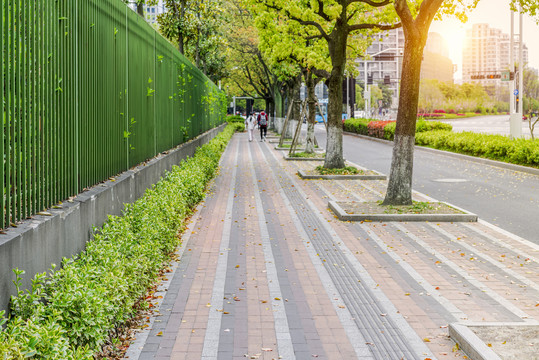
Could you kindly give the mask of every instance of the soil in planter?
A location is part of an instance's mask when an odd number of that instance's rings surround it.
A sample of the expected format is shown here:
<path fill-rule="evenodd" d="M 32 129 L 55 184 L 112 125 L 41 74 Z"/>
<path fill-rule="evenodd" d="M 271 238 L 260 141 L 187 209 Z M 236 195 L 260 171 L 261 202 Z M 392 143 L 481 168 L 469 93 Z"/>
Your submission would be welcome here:
<path fill-rule="evenodd" d="M 322 159 L 325 158 L 325 153 L 312 153 L 298 152 L 291 155 L 290 156 L 290 157 L 295 158 L 318 158 Z"/>
<path fill-rule="evenodd" d="M 364 171 L 351 166 L 348 166 L 343 168 L 329 169 L 322 166 L 317 166 L 314 170 L 314 174 L 321 175 L 364 175 L 365 173 Z"/>
<path fill-rule="evenodd" d="M 402 205 L 398 206 L 388 205 L 381 205 L 382 201 L 377 201 L 373 202 L 353 202 L 339 203 L 339 204 L 347 214 L 463 214 L 463 212 L 444 203 L 438 202 L 413 202 L 413 205 Z"/>
<path fill-rule="evenodd" d="M 291 146 L 291 144 L 284 144 L 280 147 L 285 148 L 290 148 Z M 302 144 L 299 144 L 296 146 L 300 147 L 304 147 L 306 145 Z M 317 144 L 316 146 L 313 147 L 318 148 Z"/>

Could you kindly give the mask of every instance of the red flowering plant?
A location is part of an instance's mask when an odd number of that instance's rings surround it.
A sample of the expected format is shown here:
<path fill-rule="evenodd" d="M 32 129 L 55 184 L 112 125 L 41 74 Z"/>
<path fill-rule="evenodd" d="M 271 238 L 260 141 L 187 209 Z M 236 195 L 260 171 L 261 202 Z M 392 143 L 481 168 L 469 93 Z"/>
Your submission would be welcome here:
<path fill-rule="evenodd" d="M 368 123 L 367 128 L 368 126 L 368 136 L 376 137 L 384 139 L 384 129 L 386 125 L 394 122 L 396 121 L 373 121 Z"/>

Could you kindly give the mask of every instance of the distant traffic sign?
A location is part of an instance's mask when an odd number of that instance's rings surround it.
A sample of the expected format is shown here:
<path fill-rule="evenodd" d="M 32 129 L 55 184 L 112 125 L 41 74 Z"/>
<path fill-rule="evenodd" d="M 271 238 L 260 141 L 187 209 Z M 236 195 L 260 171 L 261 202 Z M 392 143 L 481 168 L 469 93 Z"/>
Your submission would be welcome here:
<path fill-rule="evenodd" d="M 516 97 L 519 93 L 519 90 L 517 89 L 515 89 L 513 93 Z"/>
<path fill-rule="evenodd" d="M 501 80 L 504 81 L 510 81 L 511 79 L 511 72 L 509 71 L 502 71 L 501 76 Z"/>

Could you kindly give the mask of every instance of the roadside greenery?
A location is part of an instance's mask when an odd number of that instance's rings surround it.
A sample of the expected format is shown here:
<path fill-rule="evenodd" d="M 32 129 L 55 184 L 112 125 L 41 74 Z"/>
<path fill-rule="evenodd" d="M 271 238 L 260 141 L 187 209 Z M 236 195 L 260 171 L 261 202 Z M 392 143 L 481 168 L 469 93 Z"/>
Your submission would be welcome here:
<path fill-rule="evenodd" d="M 416 144 L 430 147 L 474 156 L 487 158 L 525 166 L 539 167 L 539 140 L 525 139 L 512 139 L 506 136 L 474 133 L 470 132 L 455 133 L 450 131 L 439 131 L 425 132 L 416 134 Z"/>
<path fill-rule="evenodd" d="M 415 143 L 418 145 L 485 158 L 526 166 L 539 167 L 539 139 L 512 139 L 507 136 L 466 132 L 452 133 L 452 126 L 443 122 L 418 120 L 416 124 Z M 344 122 L 344 130 L 364 135 L 393 140 L 395 131 L 395 122 L 379 121 L 364 119 L 351 119 Z M 382 135 L 380 128 L 384 129 Z"/>
<path fill-rule="evenodd" d="M 344 122 L 344 131 L 346 131 L 379 138 L 383 138 L 389 140 L 393 140 L 395 132 L 396 125 L 395 121 L 379 121 L 370 119 L 358 118 L 352 118 Z M 437 130 L 442 130 L 451 131 L 452 129 L 452 125 L 437 121 L 426 121 L 420 118 L 416 123 L 416 133 Z"/>
<path fill-rule="evenodd" d="M 242 116 L 238 115 L 231 115 L 226 117 L 226 121 L 229 123 L 235 123 L 239 122 L 240 123 L 244 123 L 245 121 L 245 120 Z"/>
<path fill-rule="evenodd" d="M 221 154 L 234 132 L 233 125 L 228 127 L 209 143 L 199 148 L 193 157 L 184 160 L 133 204 L 126 204 L 122 216 L 110 216 L 107 222 L 87 244 L 86 250 L 72 259 L 64 259 L 61 269 L 37 275 L 34 279 L 32 289 L 27 292 L 20 289 L 22 271 L 16 269 L 18 295 L 12 299 L 12 308 L 9 321 L 0 312 L 0 325 L 5 327 L 0 333 L 0 359 L 92 359 L 114 332 L 115 328 L 124 323 L 134 315 L 137 304 L 148 288 L 156 279 L 161 268 L 179 243 L 178 234 L 195 205 L 203 199 L 206 185 L 215 174 Z"/>

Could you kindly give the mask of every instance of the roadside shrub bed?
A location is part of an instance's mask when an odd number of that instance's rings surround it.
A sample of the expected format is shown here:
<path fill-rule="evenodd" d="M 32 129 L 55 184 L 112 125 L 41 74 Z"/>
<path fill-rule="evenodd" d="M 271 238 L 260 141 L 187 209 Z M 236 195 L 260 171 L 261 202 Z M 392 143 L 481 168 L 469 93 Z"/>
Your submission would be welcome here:
<path fill-rule="evenodd" d="M 242 116 L 238 115 L 231 115 L 226 117 L 226 121 L 229 123 L 244 123 L 245 121 L 245 120 Z"/>
<path fill-rule="evenodd" d="M 390 140 L 394 139 L 396 125 L 396 121 L 379 121 L 367 119 L 352 119 L 344 121 L 344 131 L 352 132 L 364 135 Z M 452 131 L 452 125 L 438 121 L 426 121 L 422 119 L 418 119 L 416 123 L 416 134 L 420 132 L 442 130 Z"/>
<path fill-rule="evenodd" d="M 124 323 L 135 314 L 135 305 L 144 295 L 149 286 L 155 281 L 162 266 L 179 243 L 178 232 L 195 205 L 203 199 L 206 185 L 215 174 L 221 154 L 234 132 L 234 127 L 230 125 L 209 143 L 199 148 L 193 157 L 184 160 L 133 204 L 126 205 L 122 216 L 110 216 L 107 222 L 87 244 L 86 250 L 73 259 L 64 259 L 62 268 L 47 275 L 39 274 L 34 278 L 32 289 L 28 292 L 18 291 L 18 296 L 12 299 L 12 309 L 9 321 L 0 312 L 0 325 L 5 327 L 0 333 L 0 359 L 92 359 L 116 327 Z M 16 270 L 18 289 L 23 271 Z"/>
<path fill-rule="evenodd" d="M 345 121 L 343 126 L 345 131 L 351 132 L 364 135 L 368 135 L 368 124 L 373 120 L 361 118 L 352 118 L 350 119 Z"/>
<path fill-rule="evenodd" d="M 236 132 L 244 132 L 245 130 L 245 124 L 242 122 L 233 122 L 229 124 L 232 126 L 233 126 Z"/>
<path fill-rule="evenodd" d="M 368 126 L 368 131 L 367 135 L 370 136 L 380 138 L 384 138 L 384 130 L 386 126 L 390 124 L 395 123 L 395 121 L 372 121 L 368 123 L 367 128 Z"/>
<path fill-rule="evenodd" d="M 416 144 L 459 153 L 498 160 L 526 166 L 539 167 L 539 140 L 523 139 L 511 139 L 505 136 L 474 133 L 470 132 L 454 133 L 450 131 L 436 130 L 438 131 L 416 133 Z"/>

